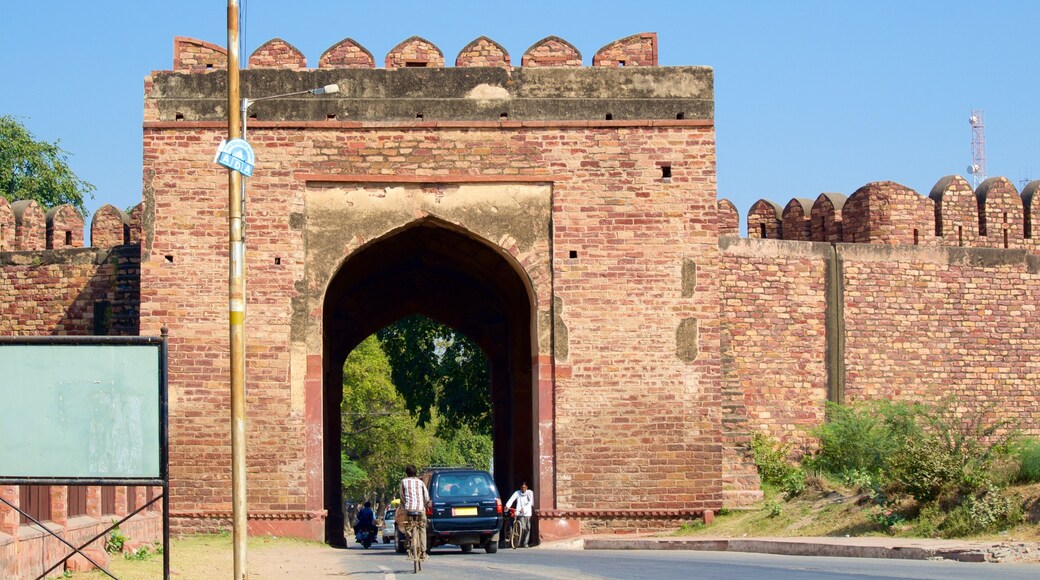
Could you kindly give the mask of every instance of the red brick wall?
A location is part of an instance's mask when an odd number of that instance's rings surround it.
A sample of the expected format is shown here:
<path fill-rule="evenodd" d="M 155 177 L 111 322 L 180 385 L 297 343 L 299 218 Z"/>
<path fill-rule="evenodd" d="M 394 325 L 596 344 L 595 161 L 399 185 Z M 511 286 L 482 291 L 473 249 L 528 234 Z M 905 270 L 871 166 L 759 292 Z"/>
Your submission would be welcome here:
<path fill-rule="evenodd" d="M 593 66 L 619 67 L 624 66 L 658 66 L 657 39 L 656 33 L 640 33 L 617 40 L 607 44 L 597 51 L 593 58 Z"/>
<path fill-rule="evenodd" d="M 46 216 L 40 205 L 35 200 L 19 200 L 10 205 L 16 221 L 15 249 L 25 251 L 46 249 Z"/>
<path fill-rule="evenodd" d="M 782 225 L 783 239 L 795 241 L 808 241 L 812 239 L 810 219 L 812 203 L 807 199 L 797 198 L 789 201 L 782 213 Z"/>
<path fill-rule="evenodd" d="M 69 247 L 83 247 L 83 241 L 84 223 L 82 215 L 71 205 L 56 206 L 46 213 L 47 234 L 47 249 L 59 249 Z"/>
<path fill-rule="evenodd" d="M 227 70 L 227 56 L 226 49 L 221 46 L 195 39 L 177 36 L 174 40 L 174 70 L 181 71 L 204 72 L 208 70 Z"/>
<path fill-rule="evenodd" d="M 1033 251 L 1036 252 L 1040 246 L 1037 241 L 1040 240 L 1040 179 L 1029 183 L 1023 190 L 1021 195 L 1023 202 L 1023 206 L 1025 229 L 1025 245 Z"/>
<path fill-rule="evenodd" d="M 738 211 L 731 201 L 724 199 L 720 199 L 717 204 L 719 219 L 719 236 L 739 236 L 739 216 Z"/>
<path fill-rule="evenodd" d="M 822 193 L 816 200 L 811 207 L 810 226 L 811 240 L 831 243 L 843 241 L 841 212 L 846 200 L 845 195 L 834 193 Z"/>
<path fill-rule="evenodd" d="M 757 483 L 741 448 L 752 432 L 762 431 L 794 444 L 796 452 L 805 442 L 805 430 L 823 420 L 824 402 L 828 397 L 827 340 L 827 260 L 834 255 L 840 262 L 844 336 L 844 400 L 887 399 L 932 403 L 953 395 L 965 410 L 993 406 L 1028 434 L 1040 434 L 1040 406 L 1032 384 L 1040 369 L 1040 349 L 1034 332 L 1035 305 L 1040 297 L 1040 263 L 1020 250 L 840 244 L 834 252 L 828 245 L 768 240 L 733 240 L 721 242 L 721 352 L 723 364 L 723 434 L 726 447 L 724 479 L 728 504 L 736 506 Z"/>
<path fill-rule="evenodd" d="M 943 246 L 975 246 L 979 235 L 979 222 L 977 201 L 969 183 L 957 174 L 941 178 L 931 191 L 929 197 L 933 200 L 937 211 L 935 236 L 941 237 Z"/>
<path fill-rule="evenodd" d="M 468 44 L 460 51 L 456 59 L 455 66 L 462 67 L 474 67 L 495 66 L 510 67 L 510 55 L 501 45 L 485 36 L 481 36 Z"/>
<path fill-rule="evenodd" d="M 998 248 L 1025 248 L 1024 229 L 1023 200 L 1014 186 L 1006 177 L 993 177 L 980 184 L 976 193 L 980 219 L 980 246 Z"/>
<path fill-rule="evenodd" d="M 842 210 L 843 241 L 849 243 L 924 245 L 935 243 L 935 213 L 933 201 L 895 182 L 874 182 L 861 187 L 849 197 Z"/>
<path fill-rule="evenodd" d="M 408 66 L 443 67 L 445 63 L 443 54 L 439 48 L 430 42 L 417 36 L 413 36 L 394 47 L 385 57 L 385 69 L 391 69 L 402 68 Z"/>
<path fill-rule="evenodd" d="M 748 216 L 748 236 L 751 238 L 782 239 L 782 223 L 781 219 L 782 209 L 776 204 L 766 200 L 759 200 L 750 208 Z"/>
<path fill-rule="evenodd" d="M 281 68 L 297 70 L 307 68 L 305 57 L 298 49 L 280 38 L 275 38 L 258 47 L 250 56 L 248 60 L 248 68 Z"/>
<path fill-rule="evenodd" d="M 0 197 L 0 252 L 7 251 L 14 251 L 16 248 L 16 222 L 14 214 L 6 198 Z"/>
<path fill-rule="evenodd" d="M 94 300 L 115 300 L 114 292 L 116 265 L 107 259 L 107 253 L 86 249 L 71 255 L 54 259 L 52 263 L 38 264 L 31 254 L 9 254 L 5 257 L 0 256 L 0 335 L 93 335 Z"/>
<path fill-rule="evenodd" d="M 95 211 L 91 224 L 91 247 L 105 248 L 124 244 L 129 242 L 128 237 L 129 221 L 126 215 L 120 210 L 111 205 L 107 204 Z"/>
<path fill-rule="evenodd" d="M 303 414 L 295 412 L 289 382 L 292 303 L 305 276 L 302 233 L 291 217 L 305 210 L 303 173 L 433 175 L 460 173 L 489 176 L 560 174 L 569 177 L 554 184 L 555 291 L 568 332 L 568 358 L 557 361 L 556 390 L 557 508 L 609 509 L 624 501 L 655 509 L 716 507 L 721 500 L 719 434 L 718 350 L 716 258 L 717 221 L 713 129 L 700 122 L 665 127 L 567 125 L 502 131 L 497 123 L 469 128 L 331 126 L 326 129 L 285 129 L 257 124 L 250 139 L 264 163 L 262 180 L 250 180 L 249 314 L 250 465 L 266 468 L 249 476 L 251 509 L 262 512 L 309 510 L 303 447 L 309 430 Z M 211 153 L 223 131 L 171 122 L 145 128 L 145 168 L 156 197 L 154 243 L 145 252 L 142 288 L 142 333 L 153 334 L 163 323 L 170 327 L 170 371 L 171 471 L 175 516 L 190 511 L 230 511 L 229 446 L 227 438 L 226 213 L 227 174 L 211 163 Z M 702 321 L 696 332 L 697 356 L 688 362 L 677 359 L 676 334 L 686 318 Z M 697 263 L 692 296 L 680 296 L 679 274 L 685 259 Z M 672 179 L 663 180 L 657 161 L 670 160 Z M 619 320 L 617 309 L 621 306 L 632 315 Z M 471 159 L 464 170 L 451 160 Z"/>
<path fill-rule="evenodd" d="M 371 52 L 351 38 L 346 38 L 325 51 L 319 59 L 318 68 L 375 68 L 375 62 Z"/>
<path fill-rule="evenodd" d="M 966 408 L 994 403 L 1004 418 L 1021 421 L 1020 426 L 1031 435 L 1040 434 L 1040 406 L 1034 384 L 1040 370 L 1040 342 L 1036 341 L 1035 306 L 1040 298 L 1040 279 L 1035 261 L 1027 265 L 1024 254 L 999 250 L 960 250 L 956 248 L 919 251 L 907 248 L 844 247 L 846 288 L 846 395 L 849 400 L 888 398 L 924 402 L 952 395 Z"/>
<path fill-rule="evenodd" d="M 537 42 L 525 51 L 521 62 L 522 66 L 541 67 L 582 67 L 582 58 L 580 52 L 568 42 L 555 36 L 549 36 Z"/>
<path fill-rule="evenodd" d="M 827 393 L 825 357 L 825 283 L 826 263 L 821 252 L 830 251 L 827 247 L 814 244 L 767 240 L 742 240 L 725 247 L 721 254 L 722 330 L 723 379 L 733 403 L 741 405 L 746 418 L 747 430 L 766 432 L 786 442 L 799 443 L 804 440 L 806 428 L 822 420 Z"/>

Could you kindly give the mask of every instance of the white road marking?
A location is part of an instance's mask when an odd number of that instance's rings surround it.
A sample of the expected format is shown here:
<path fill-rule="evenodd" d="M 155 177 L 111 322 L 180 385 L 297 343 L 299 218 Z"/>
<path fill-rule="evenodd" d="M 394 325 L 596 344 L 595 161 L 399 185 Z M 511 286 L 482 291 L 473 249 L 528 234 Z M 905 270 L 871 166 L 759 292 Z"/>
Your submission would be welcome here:
<path fill-rule="evenodd" d="M 384 580 L 396 580 L 396 575 L 391 569 L 384 566 L 379 565 L 378 568 L 383 571 L 384 576 Z"/>

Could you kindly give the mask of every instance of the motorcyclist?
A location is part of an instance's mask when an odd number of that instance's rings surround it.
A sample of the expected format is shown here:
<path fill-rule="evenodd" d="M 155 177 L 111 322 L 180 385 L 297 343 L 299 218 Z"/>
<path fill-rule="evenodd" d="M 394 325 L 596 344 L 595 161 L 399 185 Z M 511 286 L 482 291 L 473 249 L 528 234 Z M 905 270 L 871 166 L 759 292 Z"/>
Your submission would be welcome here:
<path fill-rule="evenodd" d="M 363 508 L 360 509 L 357 514 L 357 521 L 354 526 L 355 538 L 358 538 L 359 533 L 364 530 L 369 530 L 374 535 L 378 532 L 374 523 L 375 519 L 375 515 L 370 501 L 366 501 Z M 362 540 L 358 539 L 359 543 Z"/>

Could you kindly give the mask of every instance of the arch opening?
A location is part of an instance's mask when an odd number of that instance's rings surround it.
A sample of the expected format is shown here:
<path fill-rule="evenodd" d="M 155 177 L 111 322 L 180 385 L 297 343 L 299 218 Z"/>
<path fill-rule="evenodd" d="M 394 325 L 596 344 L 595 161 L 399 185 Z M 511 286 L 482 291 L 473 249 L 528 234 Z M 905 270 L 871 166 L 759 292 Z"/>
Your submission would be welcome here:
<path fill-rule="evenodd" d="M 489 362 L 493 427 L 495 481 L 503 495 L 522 480 L 538 480 L 537 447 L 538 420 L 537 383 L 534 308 L 530 281 L 515 260 L 485 240 L 434 218 L 425 218 L 354 251 L 330 281 L 323 302 L 323 479 L 327 542 L 336 546 L 345 544 L 340 455 L 342 428 L 340 410 L 343 394 L 343 365 L 350 352 L 365 338 L 388 325 L 412 315 L 422 315 L 465 334 L 482 349 Z"/>

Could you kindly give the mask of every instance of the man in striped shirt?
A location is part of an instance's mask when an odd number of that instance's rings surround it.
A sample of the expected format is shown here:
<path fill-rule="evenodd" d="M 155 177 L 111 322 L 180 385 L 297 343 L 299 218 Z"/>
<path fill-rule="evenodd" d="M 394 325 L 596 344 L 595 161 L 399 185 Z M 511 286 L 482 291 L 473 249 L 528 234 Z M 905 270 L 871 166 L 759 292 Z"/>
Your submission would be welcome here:
<path fill-rule="evenodd" d="M 417 471 L 415 465 L 408 465 L 405 469 L 406 477 L 400 483 L 400 496 L 402 500 L 402 507 L 407 516 L 407 521 L 411 524 L 417 525 L 421 559 L 426 560 L 426 507 L 430 502 L 429 492 L 423 481 L 416 477 Z M 417 517 L 410 514 L 418 512 Z M 403 521 L 398 518 L 398 522 Z"/>

